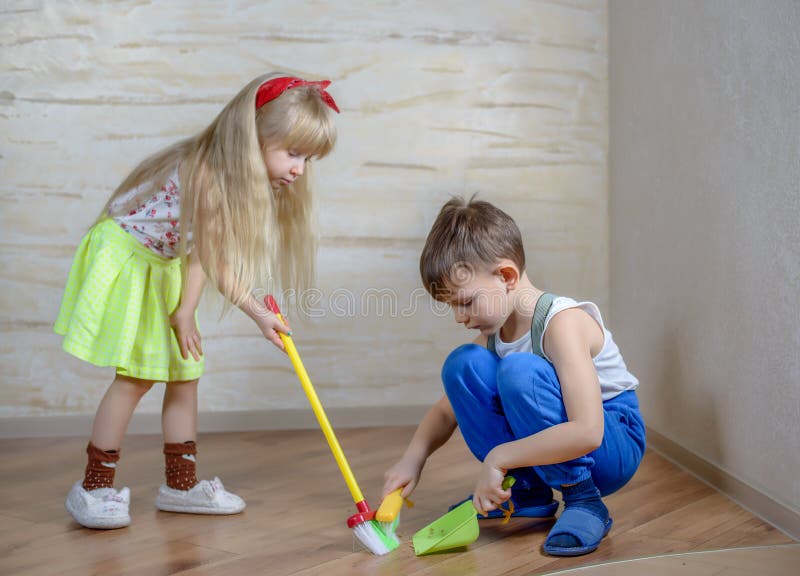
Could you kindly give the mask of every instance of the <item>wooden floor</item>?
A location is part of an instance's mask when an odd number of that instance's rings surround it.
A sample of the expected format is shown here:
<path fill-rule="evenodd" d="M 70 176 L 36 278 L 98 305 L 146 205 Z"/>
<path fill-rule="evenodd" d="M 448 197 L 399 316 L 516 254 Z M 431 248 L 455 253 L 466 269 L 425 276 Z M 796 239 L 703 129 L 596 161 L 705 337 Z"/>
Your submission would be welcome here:
<path fill-rule="evenodd" d="M 404 539 L 399 549 L 381 558 L 359 549 L 344 521 L 356 510 L 319 430 L 209 434 L 199 438 L 198 471 L 204 477 L 220 476 L 227 488 L 243 496 L 249 505 L 243 514 L 229 517 L 206 517 L 157 512 L 153 502 L 164 471 L 159 436 L 130 436 L 124 441 L 116 486 L 130 486 L 132 526 L 121 530 L 95 531 L 80 528 L 67 514 L 62 503 L 71 484 L 82 476 L 85 438 L 0 440 L 0 575 L 187 575 L 371 575 L 478 574 L 482 576 L 543 574 L 588 565 L 651 556 L 731 548 L 778 546 L 756 549 L 756 565 L 800 564 L 800 545 L 655 453 L 649 452 L 635 478 L 623 489 L 606 500 L 615 522 L 612 531 L 595 553 L 580 558 L 562 559 L 545 556 L 540 549 L 553 520 L 513 519 L 510 523 L 482 522 L 480 538 L 465 551 L 416 558 L 409 542 L 412 534 L 445 512 L 447 506 L 471 491 L 478 468 L 460 438 L 455 438 L 431 458 L 413 497 L 416 507 L 403 510 L 399 532 Z M 377 507 L 384 470 L 400 455 L 414 429 L 396 428 L 338 430 L 339 439 L 367 498 Z M 681 561 L 681 574 L 740 574 L 741 556 L 732 558 L 731 572 L 709 570 L 708 556 L 697 565 Z M 637 572 L 659 575 L 658 566 Z M 581 575 L 613 573 L 580 571 Z"/>

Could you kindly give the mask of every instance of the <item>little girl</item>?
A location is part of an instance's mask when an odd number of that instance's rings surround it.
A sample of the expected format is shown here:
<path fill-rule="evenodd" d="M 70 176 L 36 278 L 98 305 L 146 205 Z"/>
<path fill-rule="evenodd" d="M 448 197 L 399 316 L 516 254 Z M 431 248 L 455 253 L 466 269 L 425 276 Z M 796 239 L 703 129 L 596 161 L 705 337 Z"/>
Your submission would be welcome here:
<path fill-rule="evenodd" d="M 98 407 L 87 451 L 88 461 L 83 480 L 75 483 L 67 497 L 66 508 L 77 522 L 88 528 L 117 528 L 130 525 L 128 487 L 118 491 L 112 487 L 120 446 L 135 407 L 154 382 L 166 382 L 162 414 L 166 478 L 156 498 L 156 506 L 164 511 L 209 514 L 236 514 L 245 508 L 243 499 L 225 490 L 219 479 L 198 481 L 195 475 L 197 384 L 203 370 L 201 339 L 196 322 L 196 310 L 206 279 L 256 323 L 266 339 L 283 350 L 278 333 L 289 330 L 253 296 L 252 291 L 275 275 L 281 286 L 302 293 L 312 282 L 315 252 L 309 161 L 327 155 L 337 139 L 331 111 L 340 112 L 326 89 L 330 81 L 310 82 L 297 78 L 272 74 L 260 76 L 243 88 L 202 133 L 173 145 L 144 160 L 116 189 L 100 217 L 79 245 L 54 330 L 64 336 L 64 350 L 97 366 L 115 366 L 116 376 Z"/>

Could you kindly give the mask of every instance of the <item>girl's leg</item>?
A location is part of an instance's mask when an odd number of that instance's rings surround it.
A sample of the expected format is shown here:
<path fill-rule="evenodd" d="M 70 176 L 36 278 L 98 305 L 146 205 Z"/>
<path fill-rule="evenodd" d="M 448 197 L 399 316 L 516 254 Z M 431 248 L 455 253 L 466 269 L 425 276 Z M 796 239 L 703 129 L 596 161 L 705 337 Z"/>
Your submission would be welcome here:
<path fill-rule="evenodd" d="M 164 447 L 166 475 L 166 485 L 161 485 L 156 501 L 156 507 L 163 511 L 202 514 L 233 514 L 241 512 L 247 506 L 242 498 L 226 490 L 219 479 L 197 481 L 195 460 L 196 452 L 197 393 L 198 380 L 169 382 L 165 393 L 162 412 L 162 426 L 164 437 Z"/>
<path fill-rule="evenodd" d="M 98 408 L 94 421 L 90 442 L 87 448 L 88 460 L 82 485 L 84 489 L 89 490 L 100 488 L 109 488 L 113 486 L 116 463 L 119 459 L 119 450 L 134 410 L 143 396 L 152 386 L 153 382 L 117 375 L 105 394 Z"/>
<path fill-rule="evenodd" d="M 453 408 L 463 437 L 475 457 L 482 462 L 491 449 L 500 444 L 517 439 L 509 424 L 497 387 L 497 371 L 500 361 L 497 355 L 473 343 L 456 348 L 445 361 L 442 371 L 442 378 L 448 398 Z M 512 490 L 516 507 L 547 505 L 552 502 L 552 492 L 532 468 L 520 468 L 508 472 L 518 481 Z"/>
<path fill-rule="evenodd" d="M 197 414 L 197 394 L 198 380 L 191 381 L 171 382 L 167 384 L 162 407 L 162 429 L 165 443 L 196 442 Z"/>
<path fill-rule="evenodd" d="M 153 385 L 152 381 L 141 380 L 120 375 L 116 375 L 114 380 L 106 392 L 99 406 L 94 420 L 91 438 L 91 444 L 104 451 L 113 450 L 119 450 L 134 410 L 143 396 Z"/>
<path fill-rule="evenodd" d="M 164 446 L 166 481 L 168 487 L 178 490 L 189 490 L 197 484 L 195 459 L 196 455 L 197 393 L 198 379 L 190 381 L 171 382 L 167 384 L 163 402 L 162 415 L 162 426 L 164 441 Z"/>
<path fill-rule="evenodd" d="M 113 488 L 116 463 L 119 459 L 119 449 L 133 412 L 141 398 L 151 387 L 153 382 L 117 375 L 101 401 L 94 420 L 91 439 L 87 447 L 88 461 L 83 482 L 76 482 L 68 493 L 65 506 L 74 519 L 83 526 L 98 529 L 121 528 L 130 524 L 128 487 L 116 492 Z"/>

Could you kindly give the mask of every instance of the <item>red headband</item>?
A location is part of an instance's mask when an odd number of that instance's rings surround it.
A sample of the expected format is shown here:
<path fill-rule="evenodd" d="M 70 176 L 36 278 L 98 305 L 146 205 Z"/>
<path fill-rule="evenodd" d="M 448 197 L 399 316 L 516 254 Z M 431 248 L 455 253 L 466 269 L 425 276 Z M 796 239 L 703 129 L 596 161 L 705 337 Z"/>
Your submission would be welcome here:
<path fill-rule="evenodd" d="M 331 83 L 329 80 L 317 81 L 308 81 L 295 77 L 280 77 L 273 78 L 265 82 L 259 87 L 256 97 L 256 109 L 277 98 L 285 91 L 294 88 L 302 86 L 313 86 L 317 88 L 323 101 L 332 109 L 338 113 L 340 112 L 333 98 L 325 89 Z"/>

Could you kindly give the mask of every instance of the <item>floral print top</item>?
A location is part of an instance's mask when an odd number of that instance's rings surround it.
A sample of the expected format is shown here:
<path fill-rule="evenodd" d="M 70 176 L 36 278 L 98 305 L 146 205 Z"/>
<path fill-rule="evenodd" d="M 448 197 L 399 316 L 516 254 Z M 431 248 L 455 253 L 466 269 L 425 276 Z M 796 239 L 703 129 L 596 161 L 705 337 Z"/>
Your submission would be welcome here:
<path fill-rule="evenodd" d="M 140 204 L 126 214 L 111 216 L 120 226 L 153 252 L 165 258 L 173 258 L 178 256 L 178 248 L 180 241 L 179 223 L 180 219 L 180 185 L 177 166 L 163 186 Z M 115 213 L 144 188 L 149 187 L 149 183 L 145 183 L 119 196 L 110 207 L 110 213 Z M 191 231 L 187 236 L 187 251 L 191 240 Z"/>

